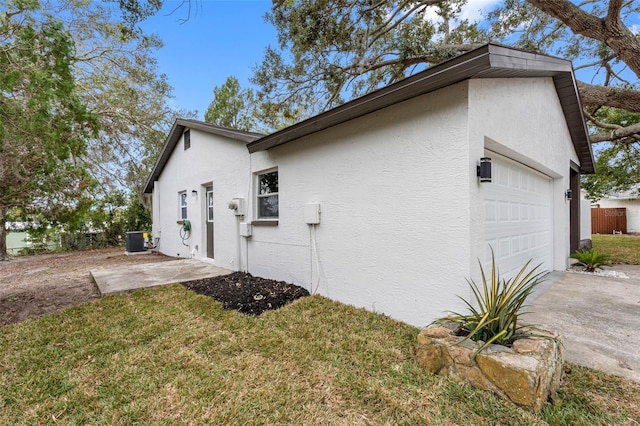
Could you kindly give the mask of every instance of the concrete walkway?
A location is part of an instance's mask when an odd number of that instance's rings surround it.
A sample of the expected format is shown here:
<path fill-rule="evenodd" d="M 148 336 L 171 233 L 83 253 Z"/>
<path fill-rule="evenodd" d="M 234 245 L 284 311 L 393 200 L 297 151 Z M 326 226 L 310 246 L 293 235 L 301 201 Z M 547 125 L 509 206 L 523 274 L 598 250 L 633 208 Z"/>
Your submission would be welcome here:
<path fill-rule="evenodd" d="M 608 269 L 627 274 L 629 279 L 604 277 L 568 272 L 554 272 L 538 290 L 538 296 L 531 302 L 526 310 L 530 313 L 523 316 L 523 321 L 559 331 L 563 335 L 565 344 L 565 360 L 572 363 L 593 368 L 640 383 L 640 301 L 640 266 L 630 265 L 616 265 Z"/>
<path fill-rule="evenodd" d="M 91 270 L 91 274 L 101 295 L 152 287 L 229 274 L 233 271 L 217 267 L 202 261 L 191 259 L 181 259 L 165 262 L 128 265 Z"/>

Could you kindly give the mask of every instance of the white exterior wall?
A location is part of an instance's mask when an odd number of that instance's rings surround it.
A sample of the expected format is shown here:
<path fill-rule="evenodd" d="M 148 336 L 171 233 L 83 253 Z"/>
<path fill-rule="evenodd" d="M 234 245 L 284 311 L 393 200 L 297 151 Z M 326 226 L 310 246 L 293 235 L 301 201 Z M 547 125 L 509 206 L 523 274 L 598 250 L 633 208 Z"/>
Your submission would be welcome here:
<path fill-rule="evenodd" d="M 627 233 L 636 233 L 640 232 L 640 199 L 601 199 L 597 204 L 602 208 L 626 208 L 627 222 Z"/>
<path fill-rule="evenodd" d="M 423 326 L 450 310 L 463 309 L 455 295 L 467 292 L 466 278 L 469 274 L 469 181 L 472 177 L 467 142 L 467 83 L 461 83 L 385 109 L 276 148 L 251 155 L 253 173 L 276 167 L 279 173 L 279 225 L 275 227 L 253 226 L 253 235 L 249 242 L 249 271 L 256 275 L 293 282 L 339 301 L 383 313 L 415 325 Z M 316 201 L 321 207 L 321 223 L 316 227 L 317 259 L 312 256 L 313 229 L 303 222 L 303 204 Z"/>
<path fill-rule="evenodd" d="M 182 138 L 177 144 L 154 187 L 153 196 L 153 240 L 159 239 L 159 251 L 169 256 L 206 259 L 206 241 L 205 186 L 211 182 L 214 192 L 214 258 L 213 263 L 217 266 L 234 270 L 240 270 L 238 221 L 233 213 L 227 206 L 228 202 L 237 197 L 246 198 L 249 187 L 249 156 L 245 143 L 191 129 L 191 147 L 185 151 Z M 180 226 L 176 223 L 180 218 L 179 191 L 187 191 L 187 215 L 192 225 L 191 236 L 183 243 L 179 234 Z M 192 190 L 197 190 L 197 196 L 192 195 Z"/>
<path fill-rule="evenodd" d="M 579 164 L 553 83 L 551 78 L 534 78 L 515 79 L 474 79 L 469 81 L 469 135 L 471 150 L 469 168 L 475 168 L 480 157 L 496 152 L 537 170 L 553 178 L 553 193 L 552 197 L 553 213 L 553 265 L 555 270 L 564 270 L 567 266 L 570 240 L 569 215 L 569 202 L 565 200 L 565 192 L 570 186 L 570 160 Z M 487 253 L 484 247 L 484 210 L 472 208 L 471 229 L 471 243 L 472 251 L 470 259 L 474 275 L 478 274 L 477 258 L 486 259 Z M 482 206 L 483 185 L 474 179 L 470 186 L 472 205 Z"/>
<path fill-rule="evenodd" d="M 591 223 L 591 204 L 589 200 L 585 200 L 581 199 L 580 202 L 580 240 L 591 239 L 592 235 L 591 230 L 592 230 Z M 640 211 L 640 204 L 639 206 L 639 213 Z"/>
<path fill-rule="evenodd" d="M 477 258 L 484 256 L 484 191 L 476 176 L 476 163 L 487 152 L 497 152 L 553 177 L 554 269 L 566 269 L 569 246 L 569 204 L 563 197 L 569 185 L 569 161 L 578 162 L 551 79 L 488 79 L 464 81 L 266 151 L 249 155 L 243 143 L 191 130 L 191 149 L 184 151 L 180 140 L 154 188 L 154 237 L 160 236 L 160 251 L 171 256 L 204 258 L 204 183 L 213 182 L 216 208 L 216 265 L 227 268 L 247 270 L 254 275 L 291 282 L 339 301 L 385 314 L 420 327 L 447 313 L 466 309 L 456 295 L 471 296 L 465 278 L 478 278 Z M 277 226 L 253 226 L 251 238 L 238 237 L 238 219 L 226 207 L 233 197 L 247 198 L 247 216 L 241 219 L 247 223 L 256 219 L 256 174 L 276 168 L 279 173 L 279 217 Z M 178 191 L 187 190 L 193 232 L 186 248 L 178 236 Z M 304 223 L 303 206 L 310 202 L 320 203 L 321 223 L 314 227 Z M 197 199 L 191 196 L 192 189 L 199 191 Z"/>

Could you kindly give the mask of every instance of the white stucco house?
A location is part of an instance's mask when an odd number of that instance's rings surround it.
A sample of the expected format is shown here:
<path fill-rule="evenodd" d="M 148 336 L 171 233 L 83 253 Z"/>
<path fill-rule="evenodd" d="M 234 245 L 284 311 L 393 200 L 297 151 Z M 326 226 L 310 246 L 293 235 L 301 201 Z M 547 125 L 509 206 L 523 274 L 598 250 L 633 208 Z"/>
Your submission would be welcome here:
<path fill-rule="evenodd" d="M 571 62 L 489 44 L 268 136 L 242 132 L 188 120 L 176 120 L 144 191 L 153 194 L 153 236 L 160 252 L 173 256 L 198 258 L 229 269 L 247 271 L 258 276 L 292 282 L 339 301 L 383 313 L 419 327 L 450 311 L 464 309 L 456 295 L 470 296 L 465 278 L 479 278 L 478 259 L 488 266 L 492 246 L 502 274 L 510 274 L 531 258 L 546 270 L 565 270 L 570 250 L 577 248 L 580 237 L 579 175 L 595 170 Z M 490 158 L 491 179 L 478 177 L 481 158 Z M 188 234 L 177 221 L 190 220 L 191 229 Z"/>

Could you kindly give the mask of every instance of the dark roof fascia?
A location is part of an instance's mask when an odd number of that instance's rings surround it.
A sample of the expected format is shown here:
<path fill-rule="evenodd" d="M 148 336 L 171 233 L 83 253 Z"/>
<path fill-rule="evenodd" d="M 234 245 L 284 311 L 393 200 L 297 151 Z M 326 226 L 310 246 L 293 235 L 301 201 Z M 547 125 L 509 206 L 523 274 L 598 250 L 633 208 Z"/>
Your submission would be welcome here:
<path fill-rule="evenodd" d="M 553 80 L 565 118 L 574 148 L 580 162 L 580 173 L 585 174 L 591 174 L 595 173 L 595 163 L 594 156 L 584 115 L 582 105 L 577 86 L 575 76 L 573 72 L 554 76 Z"/>
<path fill-rule="evenodd" d="M 177 119 L 176 121 L 185 128 L 189 128 L 202 131 L 208 133 L 226 137 L 236 141 L 248 143 L 265 136 L 264 134 L 239 130 L 215 125 L 201 121 L 185 119 Z"/>
<path fill-rule="evenodd" d="M 573 143 L 580 160 L 582 173 L 594 173 L 593 156 L 583 115 L 579 96 L 571 62 L 563 59 L 519 50 L 495 44 L 487 44 L 402 80 L 274 133 L 263 137 L 246 145 L 250 153 L 267 150 L 390 106 L 472 78 L 552 77 L 557 91 Z"/>
<path fill-rule="evenodd" d="M 245 144 L 256 140 L 264 136 L 263 134 L 243 131 L 227 128 L 199 121 L 186 119 L 176 119 L 166 139 L 160 154 L 148 179 L 145 186 L 144 193 L 152 193 L 154 182 L 158 179 L 182 135 L 186 129 L 192 129 L 228 138 L 235 141 Z"/>

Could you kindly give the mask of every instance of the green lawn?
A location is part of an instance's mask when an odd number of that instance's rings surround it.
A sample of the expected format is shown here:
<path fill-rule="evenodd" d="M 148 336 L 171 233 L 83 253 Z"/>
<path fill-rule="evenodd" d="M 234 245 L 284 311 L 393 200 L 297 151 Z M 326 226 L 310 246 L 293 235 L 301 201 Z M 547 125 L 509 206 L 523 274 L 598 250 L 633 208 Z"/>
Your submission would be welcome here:
<path fill-rule="evenodd" d="M 608 255 L 610 263 L 619 264 L 627 264 L 640 265 L 640 237 L 623 235 L 607 235 L 593 234 L 592 239 L 593 247 L 602 253 Z"/>
<path fill-rule="evenodd" d="M 192 293 L 179 285 L 107 297 L 57 314 L 3 327 L 0 334 L 0 424 L 53 424 L 72 425 L 143 424 L 324 425 L 520 424 L 635 425 L 640 417 L 640 385 L 575 366 L 567 374 L 558 400 L 538 417 L 493 396 L 424 371 L 412 361 L 417 328 L 316 296 L 301 299 L 282 309 L 256 318 L 221 309 L 221 305 L 209 298 Z"/>

